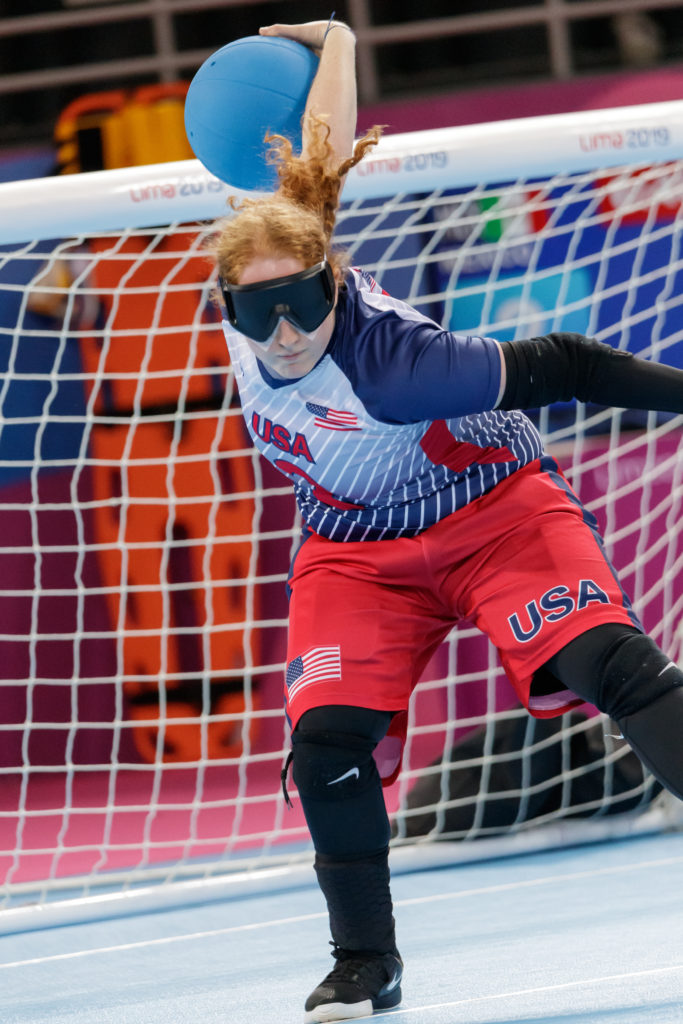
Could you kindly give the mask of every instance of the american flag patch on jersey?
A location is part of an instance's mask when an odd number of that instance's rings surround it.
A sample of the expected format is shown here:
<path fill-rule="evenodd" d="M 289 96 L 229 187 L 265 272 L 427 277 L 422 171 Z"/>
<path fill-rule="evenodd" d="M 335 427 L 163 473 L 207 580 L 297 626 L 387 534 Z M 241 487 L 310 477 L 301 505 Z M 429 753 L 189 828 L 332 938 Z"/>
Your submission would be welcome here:
<path fill-rule="evenodd" d="M 341 661 L 340 646 L 312 647 L 306 653 L 295 658 L 288 664 L 286 672 L 286 684 L 290 701 L 298 691 L 307 685 L 322 681 L 330 681 L 341 680 Z"/>
<path fill-rule="evenodd" d="M 360 430 L 357 418 L 354 414 L 333 409 L 313 403 L 307 402 L 306 409 L 315 416 L 314 425 L 323 429 L 338 430 Z"/>

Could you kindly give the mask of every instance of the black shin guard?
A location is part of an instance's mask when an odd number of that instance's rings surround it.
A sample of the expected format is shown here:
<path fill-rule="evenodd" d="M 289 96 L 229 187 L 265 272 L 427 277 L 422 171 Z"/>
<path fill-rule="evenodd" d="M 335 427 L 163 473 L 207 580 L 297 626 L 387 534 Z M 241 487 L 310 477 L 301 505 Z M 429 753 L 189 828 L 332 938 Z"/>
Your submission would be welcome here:
<path fill-rule="evenodd" d="M 382 954 L 390 952 L 397 954 L 388 862 L 388 849 L 374 856 L 355 861 L 336 861 L 323 855 L 316 855 L 315 867 L 320 887 L 327 902 L 332 939 L 336 945 L 346 950 Z"/>

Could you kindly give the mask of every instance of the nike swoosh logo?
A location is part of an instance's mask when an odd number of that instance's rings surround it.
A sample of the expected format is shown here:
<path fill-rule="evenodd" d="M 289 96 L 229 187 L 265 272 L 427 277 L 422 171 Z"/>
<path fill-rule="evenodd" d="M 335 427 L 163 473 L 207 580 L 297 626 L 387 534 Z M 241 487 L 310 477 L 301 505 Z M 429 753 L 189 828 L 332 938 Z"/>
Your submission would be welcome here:
<path fill-rule="evenodd" d="M 670 668 L 674 668 L 678 667 L 676 665 L 673 661 L 669 661 L 667 665 L 662 669 L 658 675 L 658 677 L 662 675 Z"/>
<path fill-rule="evenodd" d="M 391 991 L 396 988 L 399 983 L 401 979 L 401 973 L 395 973 L 393 978 L 385 987 L 383 991 L 387 993 Z"/>
<path fill-rule="evenodd" d="M 336 779 L 330 781 L 326 785 L 334 785 L 354 776 L 359 779 L 359 767 L 354 767 L 349 770 Z"/>

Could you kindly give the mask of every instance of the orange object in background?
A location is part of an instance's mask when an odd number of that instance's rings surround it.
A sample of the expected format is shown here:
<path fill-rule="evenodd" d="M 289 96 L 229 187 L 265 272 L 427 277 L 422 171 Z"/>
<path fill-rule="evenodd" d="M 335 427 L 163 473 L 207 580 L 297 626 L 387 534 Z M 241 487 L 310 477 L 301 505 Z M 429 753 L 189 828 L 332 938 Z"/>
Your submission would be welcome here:
<path fill-rule="evenodd" d="M 100 294 L 107 331 L 81 343 L 83 366 L 89 377 L 89 399 L 94 415 L 109 421 L 94 424 L 90 438 L 94 500 L 94 543 L 101 546 L 98 557 L 112 622 L 120 638 L 120 663 L 130 716 L 142 724 L 133 728 L 137 748 L 143 759 L 175 761 L 237 756 L 242 749 L 245 703 L 243 670 L 256 654 L 245 649 L 245 622 L 256 612 L 247 582 L 254 554 L 253 527 L 254 508 L 252 460 L 239 408 L 223 396 L 232 383 L 222 331 L 214 318 L 198 318 L 208 267 L 206 256 L 192 253 L 194 231 L 169 236 L 96 239 L 89 246 L 97 255 L 90 284 Z"/>
<path fill-rule="evenodd" d="M 57 122 L 54 133 L 59 173 L 64 174 L 192 159 L 194 155 L 187 139 L 184 124 L 184 106 L 189 82 L 177 82 L 139 87 L 135 91 L 115 90 L 88 94 L 73 101 L 64 109 Z"/>
<path fill-rule="evenodd" d="M 125 90 L 111 90 L 103 92 L 88 94 L 73 101 L 63 110 L 55 126 L 54 139 L 57 151 L 57 169 L 60 174 L 69 174 L 122 165 L 116 162 L 121 151 L 118 127 L 120 123 L 120 114 L 128 98 Z"/>
<path fill-rule="evenodd" d="M 82 338 L 81 351 L 93 413 L 110 421 L 93 425 L 90 440 L 95 507 L 92 515 L 100 569 L 112 623 L 119 636 L 119 670 L 123 673 L 128 715 L 140 724 L 133 729 L 137 750 L 145 760 L 189 761 L 238 755 L 242 747 L 245 711 L 252 712 L 255 696 L 246 692 L 241 670 L 254 652 L 245 652 L 247 606 L 254 615 L 254 598 L 247 593 L 254 508 L 251 454 L 233 455 L 249 448 L 238 408 L 221 413 L 225 388 L 232 387 L 225 344 L 219 326 L 198 318 L 209 262 L 199 254 L 188 257 L 197 236 L 190 231 L 153 241 L 154 235 L 92 240 L 90 250 L 98 255 L 88 285 L 100 295 L 101 315 L 107 322 L 106 340 Z M 60 174 L 176 161 L 194 157 L 184 130 L 184 104 L 189 82 L 175 82 L 85 95 L 69 104 L 56 123 L 55 136 Z M 33 297 L 47 315 L 60 315 L 59 274 L 68 271 L 59 263 L 49 267 L 43 282 L 52 288 Z"/>

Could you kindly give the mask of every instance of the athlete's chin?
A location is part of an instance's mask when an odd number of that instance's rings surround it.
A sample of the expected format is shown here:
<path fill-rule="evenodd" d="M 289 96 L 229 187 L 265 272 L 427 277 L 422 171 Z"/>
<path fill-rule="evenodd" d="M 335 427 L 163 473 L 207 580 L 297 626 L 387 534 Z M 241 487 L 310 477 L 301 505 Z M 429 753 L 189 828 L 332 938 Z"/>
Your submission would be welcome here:
<path fill-rule="evenodd" d="M 277 365 L 273 368 L 277 374 L 284 379 L 295 379 L 304 376 L 311 369 L 313 364 L 310 358 L 302 354 L 303 355 L 282 357 L 277 360 Z"/>

